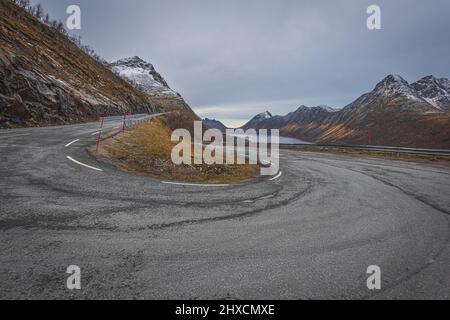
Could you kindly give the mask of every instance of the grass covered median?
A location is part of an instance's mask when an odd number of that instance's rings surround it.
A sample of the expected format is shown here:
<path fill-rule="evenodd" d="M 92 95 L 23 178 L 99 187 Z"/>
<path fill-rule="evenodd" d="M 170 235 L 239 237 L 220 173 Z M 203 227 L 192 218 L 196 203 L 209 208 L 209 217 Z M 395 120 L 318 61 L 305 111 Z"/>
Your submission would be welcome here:
<path fill-rule="evenodd" d="M 164 180 L 197 183 L 237 183 L 247 181 L 259 175 L 259 166 L 247 164 L 243 165 L 205 165 L 187 164 L 175 165 L 171 159 L 172 148 L 179 143 L 171 141 L 171 135 L 173 130 L 182 128 L 191 131 L 196 120 L 195 116 L 186 112 L 173 112 L 153 119 L 147 123 L 139 125 L 128 130 L 111 136 L 101 141 L 99 149 L 97 153 L 94 146 L 88 150 L 101 161 L 125 171 L 140 175 L 145 175 Z"/>

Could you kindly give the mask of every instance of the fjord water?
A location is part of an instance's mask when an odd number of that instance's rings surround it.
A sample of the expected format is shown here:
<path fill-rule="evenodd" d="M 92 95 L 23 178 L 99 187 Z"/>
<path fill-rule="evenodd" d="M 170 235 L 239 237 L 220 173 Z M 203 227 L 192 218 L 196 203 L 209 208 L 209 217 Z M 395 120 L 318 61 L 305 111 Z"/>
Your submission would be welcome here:
<path fill-rule="evenodd" d="M 293 138 L 287 137 L 279 137 L 279 143 L 282 144 L 288 144 L 292 145 L 297 144 L 310 144 L 312 143 L 301 140 Z M 247 139 L 247 137 L 250 142 L 256 142 L 258 141 L 258 137 L 257 135 L 253 135 L 247 136 L 240 134 L 235 134 L 232 136 L 243 139 Z M 267 137 L 262 137 L 260 138 L 260 142 L 268 142 L 270 143 L 270 135 L 267 139 Z M 268 139 L 269 141 L 265 141 Z"/>

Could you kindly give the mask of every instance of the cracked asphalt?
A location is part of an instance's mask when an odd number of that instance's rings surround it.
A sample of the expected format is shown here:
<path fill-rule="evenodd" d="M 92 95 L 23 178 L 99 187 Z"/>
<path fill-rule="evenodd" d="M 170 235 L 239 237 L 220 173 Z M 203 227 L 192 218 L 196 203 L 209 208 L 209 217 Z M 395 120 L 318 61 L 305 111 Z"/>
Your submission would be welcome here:
<path fill-rule="evenodd" d="M 449 233 L 450 195 L 450 169 L 403 162 L 286 150 L 280 152 L 282 176 L 272 182 L 265 176 L 247 183 L 225 187 L 207 187 L 168 185 L 151 178 L 131 175 L 98 162 L 86 152 L 86 147 L 95 143 L 99 122 L 58 127 L 0 130 L 0 299 L 450 299 L 450 256 Z M 66 267 L 77 264 L 81 269 L 81 291 L 71 291 L 66 288 Z M 373 291 L 366 287 L 366 268 L 378 264 L 382 273 L 382 289 Z M 122 125 L 118 117 L 105 122 L 105 131 Z M 67 156 L 104 171 L 96 171 L 69 161 Z M 77 139 L 81 139 L 68 147 L 64 146 Z"/>

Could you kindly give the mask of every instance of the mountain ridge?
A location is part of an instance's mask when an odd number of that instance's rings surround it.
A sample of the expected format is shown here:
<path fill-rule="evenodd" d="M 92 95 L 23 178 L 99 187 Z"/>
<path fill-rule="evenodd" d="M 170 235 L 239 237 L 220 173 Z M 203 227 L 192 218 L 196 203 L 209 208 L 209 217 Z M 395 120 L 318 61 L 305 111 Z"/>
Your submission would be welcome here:
<path fill-rule="evenodd" d="M 434 78 L 424 77 L 411 85 L 399 75 L 389 75 L 376 85 L 372 91 L 364 94 L 340 110 L 322 107 L 312 107 L 301 106 L 294 111 L 284 116 L 273 116 L 269 118 L 257 121 L 253 118 L 241 128 L 246 129 L 280 129 L 280 133 L 285 136 L 318 143 L 334 143 L 367 144 L 369 135 L 374 137 L 372 143 L 393 146 L 450 148 L 450 114 L 449 110 L 450 104 L 446 104 L 447 95 L 450 91 L 446 91 L 447 79 L 443 78 L 438 82 L 438 90 L 433 85 Z M 429 102 L 430 98 L 433 101 L 439 101 L 440 105 L 437 107 Z"/>
<path fill-rule="evenodd" d="M 221 121 L 214 119 L 210 119 L 206 118 L 202 120 L 204 125 L 208 128 L 211 129 L 217 129 L 223 132 L 224 132 L 228 129 Z"/>
<path fill-rule="evenodd" d="M 412 84 L 413 88 L 420 93 L 420 94 L 424 99 L 435 107 L 442 110 L 450 111 L 450 80 L 446 78 L 437 78 L 431 75 L 423 77 L 423 78 Z"/>

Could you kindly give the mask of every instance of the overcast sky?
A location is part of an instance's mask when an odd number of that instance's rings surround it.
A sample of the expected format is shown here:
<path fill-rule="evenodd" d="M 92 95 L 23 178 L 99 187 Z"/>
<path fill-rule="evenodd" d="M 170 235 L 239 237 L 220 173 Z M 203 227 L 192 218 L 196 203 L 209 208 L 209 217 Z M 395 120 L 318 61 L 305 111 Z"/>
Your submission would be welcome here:
<path fill-rule="evenodd" d="M 331 0 L 327 1 L 208 0 L 197 1 L 187 0 L 33 0 L 42 4 L 51 17 L 66 20 L 66 7 L 77 3 L 82 9 L 82 28 L 80 33 L 85 43 L 90 45 L 104 58 L 110 61 L 136 55 L 152 63 L 172 87 L 181 94 L 200 116 L 220 119 L 232 127 L 241 124 L 257 113 L 268 110 L 275 114 L 285 114 L 304 104 L 310 106 L 326 104 L 339 109 L 371 89 L 389 73 L 401 74 L 409 82 L 430 74 L 441 77 L 450 77 L 450 1 L 446 0 Z M 380 5 L 382 15 L 382 30 L 367 30 L 367 7 L 372 4 Z"/>

